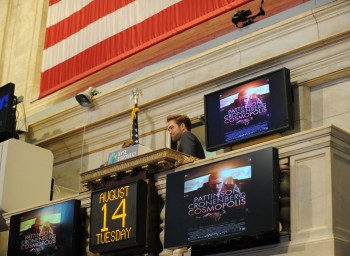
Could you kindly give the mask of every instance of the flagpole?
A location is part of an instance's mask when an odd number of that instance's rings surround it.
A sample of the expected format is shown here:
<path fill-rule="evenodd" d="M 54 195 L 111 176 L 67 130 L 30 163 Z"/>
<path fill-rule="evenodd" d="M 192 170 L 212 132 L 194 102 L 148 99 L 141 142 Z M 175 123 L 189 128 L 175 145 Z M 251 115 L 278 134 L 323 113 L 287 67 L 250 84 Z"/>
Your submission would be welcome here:
<path fill-rule="evenodd" d="M 138 104 L 138 100 L 140 95 L 142 95 L 142 91 L 136 88 L 131 91 L 130 97 L 133 101 L 133 107 L 131 115 L 132 119 L 130 134 L 130 141 L 134 142 L 135 144 L 139 143 L 138 136 L 138 110 L 139 112 Z"/>

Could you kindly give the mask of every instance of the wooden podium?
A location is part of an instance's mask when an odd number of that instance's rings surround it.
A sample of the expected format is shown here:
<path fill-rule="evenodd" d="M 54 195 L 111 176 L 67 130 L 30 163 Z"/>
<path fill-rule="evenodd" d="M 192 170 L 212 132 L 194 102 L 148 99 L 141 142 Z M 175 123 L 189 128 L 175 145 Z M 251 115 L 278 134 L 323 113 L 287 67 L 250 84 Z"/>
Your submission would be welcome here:
<path fill-rule="evenodd" d="M 167 148 L 162 149 L 139 155 L 132 158 L 98 168 L 80 174 L 82 184 L 85 190 L 93 191 L 113 184 L 123 178 L 123 180 L 132 178 L 129 177 L 135 177 L 131 180 L 140 179 L 140 178 L 145 179 L 150 174 L 157 172 L 165 171 L 169 169 L 175 168 L 181 165 L 193 162 L 200 159 L 181 152 Z"/>

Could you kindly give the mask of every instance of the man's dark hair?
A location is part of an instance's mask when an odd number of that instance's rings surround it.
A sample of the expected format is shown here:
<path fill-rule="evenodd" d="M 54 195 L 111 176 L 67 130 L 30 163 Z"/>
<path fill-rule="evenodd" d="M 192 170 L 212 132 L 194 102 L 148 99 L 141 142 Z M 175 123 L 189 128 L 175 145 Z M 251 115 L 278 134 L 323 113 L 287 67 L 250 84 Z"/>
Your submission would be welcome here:
<path fill-rule="evenodd" d="M 184 123 L 188 131 L 191 131 L 191 122 L 190 118 L 186 115 L 182 114 L 183 115 L 171 115 L 167 116 L 167 122 L 170 122 L 168 121 L 174 120 L 176 124 L 180 126 L 183 122 Z"/>

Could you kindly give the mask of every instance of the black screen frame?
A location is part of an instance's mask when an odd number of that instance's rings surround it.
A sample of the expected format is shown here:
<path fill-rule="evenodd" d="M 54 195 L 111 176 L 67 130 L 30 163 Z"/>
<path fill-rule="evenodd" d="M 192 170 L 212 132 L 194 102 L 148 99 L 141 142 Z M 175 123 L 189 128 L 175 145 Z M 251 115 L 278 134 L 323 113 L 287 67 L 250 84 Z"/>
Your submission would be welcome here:
<path fill-rule="evenodd" d="M 294 128 L 293 107 L 293 93 L 290 78 L 290 71 L 286 68 L 282 68 L 262 75 L 208 94 L 204 95 L 205 127 L 205 131 L 206 151 L 213 151 L 232 146 L 255 139 L 268 135 L 282 132 Z M 258 131 L 252 134 L 242 136 L 229 141 L 225 141 L 223 127 L 224 126 L 220 111 L 220 96 L 232 90 L 240 91 L 240 89 L 246 88 L 251 84 L 265 78 L 269 79 L 269 93 L 268 97 L 269 101 L 268 105 L 269 117 L 268 126 L 267 130 L 262 131 Z M 233 125 L 230 131 L 235 132 L 235 128 Z"/>
<path fill-rule="evenodd" d="M 233 247 L 250 237 L 258 237 L 269 236 L 274 237 L 265 243 L 275 243 L 279 241 L 279 175 L 280 171 L 279 167 L 278 152 L 276 148 L 271 147 L 265 149 L 203 165 L 167 175 L 166 195 L 165 228 L 164 248 L 171 249 L 184 246 L 194 246 L 191 248 L 199 248 L 204 245 L 215 245 L 215 252 L 220 250 L 220 246 L 216 246 L 218 243 L 227 244 L 232 241 Z M 185 179 L 192 175 L 196 174 L 202 176 L 209 173 L 222 166 L 239 165 L 239 162 L 245 162 L 241 159 L 251 159 L 252 177 L 246 186 L 247 203 L 248 211 L 244 212 L 247 225 L 245 230 L 234 233 L 207 237 L 192 239 L 191 234 L 198 231 L 203 233 L 211 228 L 220 229 L 225 225 L 232 225 L 236 219 L 243 217 L 235 211 L 228 214 L 229 220 L 220 219 L 217 223 L 206 225 L 204 218 L 198 222 L 186 212 L 189 209 L 184 190 L 185 186 Z M 253 247 L 253 244 L 248 243 L 246 247 Z M 232 222 L 230 222 L 233 215 Z"/>
<path fill-rule="evenodd" d="M 15 86 L 12 82 L 0 87 L 0 102 L 1 100 L 0 109 L 0 142 L 7 140 L 14 137 L 15 135 L 15 114 L 14 101 L 15 95 L 14 97 Z"/>
<path fill-rule="evenodd" d="M 84 227 L 86 210 L 81 208 L 81 201 L 73 199 L 74 200 L 70 200 L 49 205 L 11 216 L 10 221 L 10 226 L 8 244 L 8 256 L 27 255 L 33 255 L 32 253 L 21 251 L 21 242 L 23 242 L 23 232 L 21 233 L 20 229 L 22 218 L 36 218 L 38 217 L 43 218 L 47 212 L 54 212 L 56 211 L 61 213 L 63 218 L 62 223 L 59 224 L 55 239 L 56 239 L 56 253 L 60 253 L 66 255 L 81 255 L 83 251 L 84 239 Z"/>

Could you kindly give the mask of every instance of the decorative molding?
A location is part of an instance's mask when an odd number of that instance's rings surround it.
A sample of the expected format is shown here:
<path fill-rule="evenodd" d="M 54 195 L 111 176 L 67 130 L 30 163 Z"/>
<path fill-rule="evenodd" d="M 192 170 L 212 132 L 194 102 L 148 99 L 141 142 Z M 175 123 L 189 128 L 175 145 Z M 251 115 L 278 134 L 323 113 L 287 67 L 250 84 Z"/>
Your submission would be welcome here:
<path fill-rule="evenodd" d="M 190 168 L 211 162 L 215 159 L 215 161 L 219 161 L 236 156 L 242 155 L 257 150 L 263 149 L 267 147 L 276 147 L 279 152 L 279 158 L 282 159 L 288 158 L 292 156 L 302 154 L 327 147 L 331 147 L 338 150 L 346 154 L 350 154 L 350 132 L 333 125 L 328 125 L 326 126 L 316 128 L 268 141 L 238 149 L 213 157 L 207 158 L 203 160 L 186 164 L 186 166 L 179 166 L 175 171 L 180 171 L 184 169 Z"/>
<path fill-rule="evenodd" d="M 90 190 L 93 187 L 101 185 L 101 181 L 106 181 L 106 179 L 112 179 L 119 174 L 128 174 L 140 168 L 142 172 L 143 171 L 150 173 L 160 172 L 165 170 L 172 169 L 185 164 L 198 160 L 197 158 L 168 148 L 163 148 L 165 149 L 158 150 L 143 154 L 139 156 L 112 164 L 89 171 L 80 174 L 81 181 L 86 188 Z"/>

